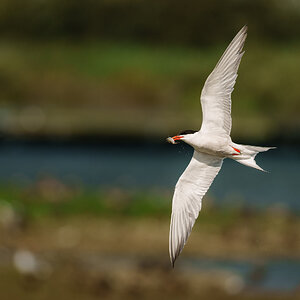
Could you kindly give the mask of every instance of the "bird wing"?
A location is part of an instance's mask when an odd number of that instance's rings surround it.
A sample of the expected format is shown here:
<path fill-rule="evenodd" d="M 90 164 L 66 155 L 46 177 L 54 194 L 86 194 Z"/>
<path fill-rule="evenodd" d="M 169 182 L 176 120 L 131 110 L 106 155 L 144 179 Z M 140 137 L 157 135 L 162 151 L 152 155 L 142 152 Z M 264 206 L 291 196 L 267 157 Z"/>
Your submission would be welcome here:
<path fill-rule="evenodd" d="M 247 26 L 244 26 L 237 34 L 225 51 L 212 72 L 207 79 L 202 90 L 200 99 L 201 99 L 203 118 L 201 129 L 201 131 L 211 134 L 226 135 L 230 135 L 232 121 L 231 120 L 231 95 L 236 81 L 238 68 L 242 57 L 244 53 L 242 51 L 247 34 Z"/>
<path fill-rule="evenodd" d="M 221 168 L 223 159 L 218 157 L 195 151 L 189 164 L 177 182 L 172 202 L 172 211 L 169 238 L 169 250 L 172 266 L 182 250 L 191 232 L 193 226 L 201 208 L 202 199 Z"/>

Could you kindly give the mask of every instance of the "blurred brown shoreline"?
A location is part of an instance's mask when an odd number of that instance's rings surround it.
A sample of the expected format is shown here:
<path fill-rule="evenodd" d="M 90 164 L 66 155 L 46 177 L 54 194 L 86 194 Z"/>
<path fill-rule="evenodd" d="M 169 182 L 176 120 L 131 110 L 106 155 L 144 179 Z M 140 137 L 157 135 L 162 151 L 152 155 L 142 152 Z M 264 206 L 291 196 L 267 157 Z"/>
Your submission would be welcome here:
<path fill-rule="evenodd" d="M 184 251 L 173 271 L 169 263 L 167 241 L 169 222 L 168 218 L 115 218 L 91 217 L 51 218 L 30 222 L 24 229 L 20 228 L 1 229 L 0 266 L 0 278 L 6 277 L 5 286 L 0 286 L 4 297 L 22 297 L 22 299 L 51 299 L 56 295 L 65 299 L 117 299 L 121 297 L 127 299 L 153 299 L 153 297 L 163 297 L 167 299 L 180 299 L 184 296 L 194 300 L 203 297 L 218 299 L 270 299 L 274 296 L 274 292 L 254 289 L 255 285 L 265 277 L 264 263 L 270 259 L 299 259 L 300 247 L 299 238 L 290 234 L 297 231 L 299 221 L 291 222 L 283 215 L 271 215 L 261 219 L 258 226 L 255 215 L 242 223 L 236 220 L 229 228 L 218 228 L 212 224 L 208 226 L 198 223 Z M 212 260 L 247 261 L 254 263 L 253 280 L 254 287 L 244 286 L 243 279 L 234 272 L 215 269 L 207 270 L 200 267 L 198 271 L 184 267 L 184 262 L 192 257 L 207 261 Z M 289 292 L 276 292 L 276 299 L 298 299 L 299 290 Z M 22 263 L 22 259 L 28 263 Z"/>

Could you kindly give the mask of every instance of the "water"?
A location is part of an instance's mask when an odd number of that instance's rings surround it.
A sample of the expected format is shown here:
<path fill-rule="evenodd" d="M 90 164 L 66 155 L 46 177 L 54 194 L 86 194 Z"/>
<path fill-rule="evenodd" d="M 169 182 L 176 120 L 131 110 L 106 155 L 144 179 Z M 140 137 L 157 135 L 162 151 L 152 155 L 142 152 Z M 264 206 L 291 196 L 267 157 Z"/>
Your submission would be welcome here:
<path fill-rule="evenodd" d="M 45 176 L 54 177 L 68 184 L 76 184 L 80 183 L 93 187 L 118 187 L 128 189 L 173 189 L 178 178 L 190 160 L 192 153 L 191 149 L 185 145 L 169 145 L 145 144 L 133 145 L 69 144 L 54 143 L 42 144 L 10 143 L 1 143 L 0 148 L 0 184 L 12 183 L 22 185 L 28 185 Z M 278 206 L 300 211 L 299 187 L 300 152 L 298 148 L 286 147 L 280 147 L 279 149 L 260 154 L 257 159 L 258 164 L 271 173 L 264 173 L 244 166 L 230 160 L 225 160 L 223 167 L 209 191 L 210 196 L 215 198 L 215 203 L 243 203 L 257 208 Z M 205 270 L 225 270 L 237 275 L 242 279 L 244 286 L 255 290 L 288 291 L 296 289 L 300 283 L 300 262 L 296 260 L 273 260 L 256 263 L 245 261 L 204 260 L 183 258 L 177 262 L 177 267 L 181 268 L 187 272 L 193 271 L 198 272 Z"/>
<path fill-rule="evenodd" d="M 236 261 L 214 260 L 184 259 L 180 265 L 181 268 L 187 271 L 192 270 L 196 272 L 203 271 L 201 272 L 212 270 L 219 270 L 227 271 L 235 275 L 238 275 L 242 280 L 244 286 L 258 291 L 264 291 L 262 290 L 287 292 L 292 291 L 298 288 L 300 284 L 300 262 L 296 260 L 271 260 L 262 262 Z"/>
<path fill-rule="evenodd" d="M 21 184 L 29 184 L 44 176 L 52 176 L 69 184 L 76 184 L 80 183 L 93 187 L 118 187 L 128 189 L 150 189 L 154 188 L 173 189 L 178 178 L 190 160 L 192 153 L 190 148 L 186 145 L 168 145 L 146 144 L 133 145 L 69 144 L 54 144 L 3 143 L 0 147 L 0 183 L 5 184 L 11 182 Z M 228 159 L 225 160 L 221 171 L 215 180 L 209 192 L 210 196 L 216 198 L 216 203 L 243 202 L 249 206 L 260 207 L 268 207 L 273 206 L 300 210 L 299 191 L 300 152 L 298 148 L 286 147 L 281 148 L 260 154 L 257 158 L 258 164 L 271 173 L 265 173 L 246 167 Z"/>

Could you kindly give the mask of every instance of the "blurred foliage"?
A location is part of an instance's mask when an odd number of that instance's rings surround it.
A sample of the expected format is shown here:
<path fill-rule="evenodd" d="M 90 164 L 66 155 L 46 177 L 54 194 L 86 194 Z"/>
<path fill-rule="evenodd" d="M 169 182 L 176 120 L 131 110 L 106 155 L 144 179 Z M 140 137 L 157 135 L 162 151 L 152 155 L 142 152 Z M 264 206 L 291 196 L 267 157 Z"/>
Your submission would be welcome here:
<path fill-rule="evenodd" d="M 299 20 L 300 14 L 300 6 L 298 1 L 262 0 L 233 0 L 221 1 L 217 0 L 207 1 L 190 0 L 183 2 L 176 2 L 169 0 L 164 1 L 136 0 L 116 0 L 112 1 L 104 0 L 99 1 L 93 0 L 82 1 L 76 0 L 29 0 L 25 2 L 18 0 L 2 0 L 0 6 L 0 33 L 22 37 L 32 37 L 45 39 L 58 36 L 76 38 L 90 37 L 116 39 L 127 39 L 151 42 L 190 44 L 205 44 L 217 41 L 222 41 L 232 35 L 233 28 L 239 29 L 245 22 L 260 36 L 278 40 L 299 38 L 300 34 Z"/>
<path fill-rule="evenodd" d="M 2 212 L 6 213 L 10 209 L 27 220 L 44 218 L 48 216 L 57 217 L 63 217 L 81 215 L 89 215 L 111 217 L 119 217 L 123 216 L 128 217 L 165 216 L 169 216 L 170 204 L 170 195 L 165 196 L 160 192 L 130 191 L 120 190 L 116 188 L 107 190 L 85 189 L 71 188 L 52 178 L 47 178 L 36 183 L 35 185 L 24 188 L 13 186 L 0 187 L 0 221 Z"/>
<path fill-rule="evenodd" d="M 25 187 L 13 185 L 0 186 L 0 223 L 2 216 L 6 217 L 6 212 L 10 210 L 28 220 L 41 220 L 46 217 L 53 217 L 62 218 L 80 215 L 87 216 L 99 216 L 111 218 L 128 217 L 143 217 L 169 219 L 171 211 L 171 201 L 172 191 L 168 190 L 154 189 L 137 189 L 131 190 L 116 188 L 104 188 L 99 189 L 67 185 L 56 179 L 51 177 L 47 177 Z M 213 199 L 207 196 L 204 202 L 205 209 L 201 212 L 201 218 L 197 221 L 203 225 L 212 226 L 221 230 L 225 230 L 239 223 L 247 222 L 254 220 L 262 225 L 268 218 L 268 221 L 275 218 L 283 220 L 290 218 L 292 222 L 298 219 L 297 212 L 290 211 L 280 206 L 269 207 L 266 211 L 252 208 L 243 201 L 243 199 L 239 199 L 229 205 L 226 201 L 222 204 L 215 205 Z M 276 229 L 276 222 L 273 222 L 274 229 Z"/>
<path fill-rule="evenodd" d="M 257 289 L 257 287 L 273 278 L 268 272 L 272 269 L 267 262 L 286 261 L 291 265 L 299 258 L 300 241 L 299 236 L 299 216 L 280 208 L 271 207 L 269 210 L 255 211 L 243 206 L 216 207 L 212 205 L 212 199 L 206 199 L 201 216 L 195 225 L 191 238 L 173 271 L 169 264 L 167 249 L 171 205 L 169 193 L 165 194 L 161 191 L 145 191 L 136 192 L 116 189 L 104 190 L 83 190 L 76 187 L 71 188 L 53 179 L 47 179 L 25 188 L 2 186 L 0 192 L 0 276 L 1 296 L 7 299 L 51 299 L 55 296 L 59 299 L 147 299 L 161 298 L 168 299 L 200 299 L 298 299 L 299 292 L 296 288 L 288 291 L 280 290 L 289 277 L 283 283 L 275 284 L 276 294 L 271 290 Z M 226 261 L 233 265 L 237 263 L 251 266 L 243 276 L 233 268 L 224 268 Z M 216 261 L 215 267 L 209 268 L 196 263 Z M 237 285 L 227 283 L 232 279 L 238 279 Z M 296 276 L 295 269 L 291 268 L 291 277 Z"/>
<path fill-rule="evenodd" d="M 199 128 L 201 114 L 199 100 L 200 91 L 206 78 L 213 68 L 226 46 L 194 48 L 163 46 L 151 46 L 129 43 L 88 42 L 83 44 L 64 42 L 17 42 L 7 41 L 0 44 L 0 94 L 1 112 L 0 130 L 5 133 L 14 134 L 85 134 L 93 132 L 103 132 L 107 135 L 112 134 L 128 134 L 164 136 L 185 128 Z M 298 136 L 300 103 L 300 94 L 298 80 L 300 43 L 291 43 L 285 46 L 264 43 L 259 45 L 250 41 L 246 46 L 246 54 L 241 64 L 239 76 L 233 96 L 233 135 L 240 138 L 271 139 L 284 135 L 292 138 Z"/>
<path fill-rule="evenodd" d="M 197 1 L 191 0 L 185 2 L 137 0 L 89 1 L 65 0 L 2 0 L 0 4 L 0 33 L 2 37 L 0 45 L 0 132 L 9 135 L 81 135 L 92 134 L 149 136 L 162 137 L 186 128 L 198 129 L 200 125 L 199 93 L 205 80 L 233 36 L 244 24 L 248 24 L 250 36 L 246 43 L 247 54 L 243 59 L 236 91 L 233 95 L 233 134 L 234 138 L 260 140 L 282 138 L 293 139 L 299 137 L 299 101 L 298 74 L 300 67 L 299 53 L 300 49 L 300 5 L 298 1 L 258 0 Z"/>

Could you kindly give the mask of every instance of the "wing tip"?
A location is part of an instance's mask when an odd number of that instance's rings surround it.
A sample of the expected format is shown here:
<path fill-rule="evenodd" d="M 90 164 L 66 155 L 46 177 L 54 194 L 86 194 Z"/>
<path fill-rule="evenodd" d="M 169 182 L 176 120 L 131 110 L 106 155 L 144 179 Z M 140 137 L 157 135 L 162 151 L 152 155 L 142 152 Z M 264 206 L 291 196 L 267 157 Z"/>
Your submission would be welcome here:
<path fill-rule="evenodd" d="M 176 259 L 177 259 L 181 252 L 185 244 L 186 240 L 182 240 L 182 238 L 181 236 L 181 240 L 179 240 L 177 234 L 179 233 L 178 230 L 178 220 L 176 221 L 178 218 L 178 214 L 176 214 L 172 213 L 171 218 L 170 228 L 169 239 L 169 250 L 170 260 L 172 268 L 174 268 Z M 174 219 L 175 217 L 175 221 Z"/>
<path fill-rule="evenodd" d="M 241 53 L 245 43 L 247 37 L 248 31 L 248 26 L 246 25 L 244 25 L 241 30 L 242 31 L 240 31 L 243 36 L 242 38 L 240 50 L 239 52 Z"/>
<path fill-rule="evenodd" d="M 171 266 L 174 270 L 176 258 L 172 258 L 172 256 L 170 259 L 171 262 Z"/>
<path fill-rule="evenodd" d="M 246 25 L 244 25 L 236 35 L 233 40 L 233 41 L 237 39 L 240 39 L 240 43 L 239 52 L 241 53 L 243 47 L 246 39 L 247 38 L 248 26 Z"/>
<path fill-rule="evenodd" d="M 172 268 L 174 268 L 176 259 L 177 259 L 178 255 L 175 254 L 177 253 L 175 253 L 173 248 L 171 244 L 170 246 L 169 253 L 170 259 L 170 263 Z"/>
<path fill-rule="evenodd" d="M 248 30 L 248 26 L 249 25 L 245 24 L 236 35 L 236 36 L 239 35 L 247 35 Z"/>
<path fill-rule="evenodd" d="M 238 32 L 232 40 L 226 49 L 217 63 L 213 71 L 208 77 L 209 79 L 211 75 L 217 67 L 223 65 L 228 59 L 225 57 L 229 55 L 232 55 L 232 53 L 236 53 L 238 56 L 236 64 L 238 69 L 238 67 L 240 62 L 243 54 L 241 53 L 244 53 L 243 49 L 247 36 L 248 26 L 244 25 Z M 234 50 L 237 47 L 236 51 L 232 52 L 231 51 L 232 46 Z M 203 90 L 206 87 L 204 86 Z"/>

